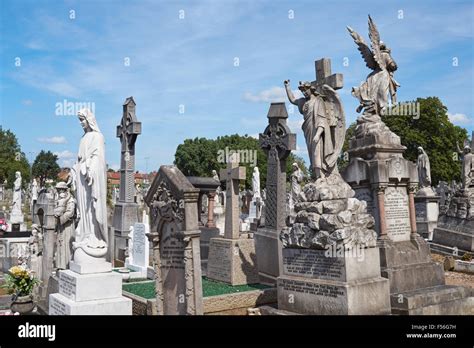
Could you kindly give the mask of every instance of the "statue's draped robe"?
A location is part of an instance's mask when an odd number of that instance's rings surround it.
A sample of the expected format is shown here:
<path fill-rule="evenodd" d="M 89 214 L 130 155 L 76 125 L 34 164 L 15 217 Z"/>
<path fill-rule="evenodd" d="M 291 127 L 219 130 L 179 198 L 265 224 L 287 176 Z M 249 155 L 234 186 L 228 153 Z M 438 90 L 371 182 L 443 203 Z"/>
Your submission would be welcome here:
<path fill-rule="evenodd" d="M 332 160 L 328 162 L 328 158 L 331 157 L 335 150 L 331 135 L 329 115 L 326 113 L 325 104 L 321 96 L 317 96 L 306 101 L 303 103 L 299 103 L 300 112 L 304 115 L 304 121 L 302 126 L 307 146 L 312 169 L 315 174 L 322 171 L 325 173 L 329 172 L 335 165 Z M 318 128 L 322 128 L 323 132 L 321 135 L 321 139 L 316 143 L 315 139 L 316 133 Z"/>
<path fill-rule="evenodd" d="M 425 152 L 422 154 L 418 155 L 417 163 L 418 167 L 419 183 L 420 187 L 430 187 L 431 185 L 431 176 L 430 171 L 431 173 L 429 159 Z"/>
<path fill-rule="evenodd" d="M 12 213 L 14 210 L 17 214 L 21 214 L 21 184 L 22 180 L 21 178 L 17 178 L 14 183 L 13 200 L 12 209 Z"/>
<path fill-rule="evenodd" d="M 76 230 L 76 243 L 92 248 L 106 248 L 107 240 L 107 221 L 106 198 L 106 176 L 105 147 L 103 135 L 99 132 L 95 131 L 90 131 L 85 133 L 80 143 L 78 155 L 78 161 L 75 168 L 76 176 L 76 195 L 79 220 Z M 90 186 L 87 179 L 92 177 L 92 183 Z"/>
<path fill-rule="evenodd" d="M 303 179 L 303 175 L 302 171 L 299 169 L 295 171 L 294 171 L 291 176 L 291 194 L 290 198 L 291 198 L 293 203 L 297 202 L 298 198 L 299 193 L 300 195 L 301 189 L 301 183 Z"/>

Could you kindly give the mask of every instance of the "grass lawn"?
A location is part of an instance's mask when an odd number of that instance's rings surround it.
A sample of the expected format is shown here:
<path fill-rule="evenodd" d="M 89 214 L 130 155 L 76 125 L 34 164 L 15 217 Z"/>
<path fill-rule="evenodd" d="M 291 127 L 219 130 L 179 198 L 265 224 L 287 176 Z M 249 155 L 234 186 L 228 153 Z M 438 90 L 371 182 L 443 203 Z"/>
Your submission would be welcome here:
<path fill-rule="evenodd" d="M 207 297 L 220 295 L 250 291 L 264 289 L 270 287 L 261 284 L 257 284 L 233 286 L 220 282 L 216 281 L 203 277 L 202 280 L 203 293 L 203 297 Z M 155 298 L 155 281 L 144 281 L 142 282 L 137 282 L 123 285 L 123 290 L 146 299 L 150 299 Z"/>

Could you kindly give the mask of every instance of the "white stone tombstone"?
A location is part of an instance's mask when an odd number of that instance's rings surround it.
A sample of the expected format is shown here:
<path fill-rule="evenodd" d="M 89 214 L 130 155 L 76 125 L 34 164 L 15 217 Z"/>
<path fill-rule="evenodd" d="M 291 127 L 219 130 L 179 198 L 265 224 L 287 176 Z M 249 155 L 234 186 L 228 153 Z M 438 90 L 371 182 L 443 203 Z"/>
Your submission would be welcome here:
<path fill-rule="evenodd" d="M 128 254 L 132 256 L 126 260 L 125 266 L 133 271 L 140 272 L 141 276 L 145 278 L 147 277 L 147 270 L 149 263 L 149 249 L 150 251 L 149 241 L 146 235 L 149 231 L 149 225 L 144 223 L 135 223 L 133 227 L 133 239 L 129 245 L 132 245 L 131 251 L 130 249 Z"/>

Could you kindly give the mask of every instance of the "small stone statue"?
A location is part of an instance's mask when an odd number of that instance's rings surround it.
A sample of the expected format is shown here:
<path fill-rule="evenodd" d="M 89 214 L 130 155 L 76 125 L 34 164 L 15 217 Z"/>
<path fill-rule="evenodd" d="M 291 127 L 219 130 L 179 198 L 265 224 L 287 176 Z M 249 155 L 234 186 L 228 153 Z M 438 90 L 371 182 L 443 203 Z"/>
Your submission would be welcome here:
<path fill-rule="evenodd" d="M 22 200 L 22 188 L 21 190 L 22 181 L 21 172 L 17 171 L 15 174 L 15 178 L 13 190 L 12 212 L 12 215 L 20 215 L 22 214 L 21 210 Z"/>
<path fill-rule="evenodd" d="M 54 214 L 57 220 L 57 237 L 56 242 L 55 263 L 56 269 L 69 269 L 69 263 L 72 258 L 72 248 L 74 237 L 76 206 L 76 201 L 70 192 L 69 188 L 65 182 L 59 182 L 56 186 L 58 194 L 58 199 L 55 206 Z"/>
<path fill-rule="evenodd" d="M 474 155 L 471 148 L 466 141 L 463 151 L 459 150 L 459 145 L 457 144 L 458 153 L 462 155 L 462 188 L 467 189 L 474 185 Z"/>
<path fill-rule="evenodd" d="M 429 158 L 427 154 L 421 146 L 419 146 L 418 149 L 418 153 L 419 153 L 417 161 L 417 167 L 418 171 L 419 183 L 420 188 L 430 188 L 431 186 L 431 178 L 430 163 Z"/>
<path fill-rule="evenodd" d="M 292 202 L 292 204 L 296 203 L 298 200 L 298 195 L 300 194 L 301 190 L 301 184 L 304 178 L 304 175 L 300 168 L 299 169 L 298 163 L 294 162 L 292 166 L 293 171 L 291 175 L 291 191 L 290 202 Z"/>

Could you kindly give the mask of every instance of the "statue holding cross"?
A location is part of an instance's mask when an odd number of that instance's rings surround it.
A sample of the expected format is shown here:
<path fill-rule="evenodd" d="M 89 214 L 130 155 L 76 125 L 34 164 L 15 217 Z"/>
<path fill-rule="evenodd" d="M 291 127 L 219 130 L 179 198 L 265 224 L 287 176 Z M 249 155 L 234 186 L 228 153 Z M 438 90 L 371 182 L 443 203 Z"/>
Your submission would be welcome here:
<path fill-rule="evenodd" d="M 345 118 L 341 100 L 335 90 L 342 88 L 342 74 L 335 74 L 331 75 L 330 59 L 327 58 L 316 61 L 316 81 L 310 82 L 300 82 L 299 88 L 304 97 L 299 99 L 295 98 L 290 87 L 290 81 L 286 80 L 284 83 L 288 98 L 291 103 L 298 106 L 300 113 L 304 115 L 304 121 L 302 128 L 305 137 L 312 170 L 315 178 L 325 177 L 338 172 L 337 167 L 337 161 L 343 146 L 345 134 Z"/>

